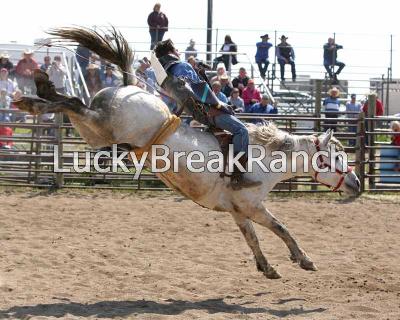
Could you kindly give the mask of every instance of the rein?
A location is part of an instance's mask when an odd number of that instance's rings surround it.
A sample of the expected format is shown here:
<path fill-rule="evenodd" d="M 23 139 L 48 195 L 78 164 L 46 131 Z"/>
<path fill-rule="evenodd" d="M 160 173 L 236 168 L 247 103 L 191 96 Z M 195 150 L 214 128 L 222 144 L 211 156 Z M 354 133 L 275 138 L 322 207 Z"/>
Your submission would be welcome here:
<path fill-rule="evenodd" d="M 331 190 L 334 192 L 338 190 L 341 186 L 343 183 L 345 177 L 348 173 L 352 172 L 352 169 L 349 165 L 346 171 L 342 171 L 338 169 L 335 166 L 335 173 L 340 175 L 341 176 L 339 181 L 336 187 L 331 186 L 322 182 L 317 180 L 318 174 L 321 172 L 315 171 L 314 178 L 315 181 L 324 185 L 330 188 L 334 188 Z M 329 168 L 330 171 L 332 167 L 330 163 L 326 162 L 322 156 L 322 154 L 319 154 L 318 159 L 317 157 L 318 162 L 317 164 L 319 169 L 322 169 Z M 317 137 L 314 141 L 314 146 L 315 144 L 317 152 L 321 151 L 320 147 L 320 143 Z"/>

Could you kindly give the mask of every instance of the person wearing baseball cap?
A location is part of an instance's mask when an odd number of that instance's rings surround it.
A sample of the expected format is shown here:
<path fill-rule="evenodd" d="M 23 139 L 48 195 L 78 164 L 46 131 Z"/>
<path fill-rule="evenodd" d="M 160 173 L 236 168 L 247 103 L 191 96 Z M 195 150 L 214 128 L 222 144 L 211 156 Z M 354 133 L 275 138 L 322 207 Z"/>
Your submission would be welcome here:
<path fill-rule="evenodd" d="M 9 73 L 7 69 L 5 68 L 1 68 L 0 71 L 0 89 L 5 89 L 7 92 L 8 96 L 11 96 L 15 90 L 15 87 L 13 81 L 11 81 L 8 77 Z"/>
<path fill-rule="evenodd" d="M 292 46 L 286 41 L 289 38 L 284 35 L 280 36 L 281 43 L 277 45 L 277 51 L 276 51 L 278 62 L 280 65 L 280 67 L 281 81 L 285 81 L 285 64 L 290 64 L 291 66 L 292 79 L 294 83 L 296 80 L 296 74 L 295 61 L 294 63 L 295 58 L 295 54 Z"/>
<path fill-rule="evenodd" d="M 263 40 L 261 41 L 256 43 L 256 47 L 257 49 L 255 57 L 255 60 L 258 66 L 260 74 L 263 79 L 265 79 L 265 78 L 269 63 L 269 50 L 272 46 L 272 45 L 268 40 L 270 39 L 268 34 L 264 34 L 259 37 Z"/>

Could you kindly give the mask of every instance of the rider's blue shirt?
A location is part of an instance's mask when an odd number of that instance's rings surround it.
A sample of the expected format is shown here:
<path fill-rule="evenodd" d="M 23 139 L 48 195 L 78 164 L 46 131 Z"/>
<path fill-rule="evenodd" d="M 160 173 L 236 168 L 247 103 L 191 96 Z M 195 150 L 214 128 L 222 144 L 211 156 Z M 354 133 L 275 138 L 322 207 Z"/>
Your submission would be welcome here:
<path fill-rule="evenodd" d="M 198 83 L 202 81 L 196 72 L 190 64 L 186 62 L 180 62 L 171 66 L 168 71 L 172 73 L 174 76 L 179 77 L 187 78 L 194 82 L 194 83 Z"/>

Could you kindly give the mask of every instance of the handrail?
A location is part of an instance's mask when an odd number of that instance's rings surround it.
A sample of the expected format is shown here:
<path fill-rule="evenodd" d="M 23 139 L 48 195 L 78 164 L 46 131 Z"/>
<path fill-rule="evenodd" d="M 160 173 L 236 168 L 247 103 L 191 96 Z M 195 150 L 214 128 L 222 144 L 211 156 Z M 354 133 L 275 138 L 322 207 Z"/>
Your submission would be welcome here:
<path fill-rule="evenodd" d="M 68 61 L 66 57 L 65 52 L 62 53 L 64 54 L 62 54 L 65 65 L 65 66 L 67 73 L 67 79 L 69 83 L 71 91 L 71 95 L 75 96 L 75 91 L 73 86 L 72 79 L 69 66 Z"/>

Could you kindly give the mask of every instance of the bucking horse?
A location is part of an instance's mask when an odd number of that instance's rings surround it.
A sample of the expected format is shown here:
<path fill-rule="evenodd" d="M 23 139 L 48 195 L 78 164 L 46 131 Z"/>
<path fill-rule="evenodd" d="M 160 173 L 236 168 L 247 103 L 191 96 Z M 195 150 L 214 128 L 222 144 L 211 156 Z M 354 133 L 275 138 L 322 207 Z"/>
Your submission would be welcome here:
<path fill-rule="evenodd" d="M 151 166 L 151 145 L 162 142 L 170 151 L 171 156 L 174 152 L 189 152 L 197 150 L 203 153 L 208 161 L 209 150 L 220 150 L 220 145 L 213 134 L 179 123 L 179 119 L 171 113 L 165 103 L 158 97 L 143 90 L 134 84 L 135 79 L 132 72 L 133 53 L 126 40 L 121 33 L 114 28 L 108 31 L 112 33 L 112 37 L 106 36 L 102 32 L 80 27 L 54 29 L 48 32 L 54 37 L 53 41 L 69 44 L 76 43 L 91 50 L 107 61 L 118 66 L 123 76 L 123 86 L 104 88 L 95 95 L 88 106 L 76 97 L 58 94 L 44 72 L 36 70 L 34 76 L 38 97 L 26 96 L 14 102 L 19 108 L 32 114 L 56 113 L 61 112 L 66 114 L 83 139 L 93 148 L 107 147 L 114 144 L 127 145 L 139 155 L 148 150 L 149 154 L 146 160 L 146 165 Z M 177 160 L 178 170 L 169 170 L 156 174 L 166 185 L 202 206 L 212 210 L 229 212 L 242 233 L 255 258 L 257 268 L 269 279 L 276 279 L 281 277 L 262 252 L 253 225 L 253 221 L 269 229 L 285 242 L 290 252 L 290 259 L 304 269 L 316 271 L 317 267 L 285 226 L 264 206 L 263 202 L 276 184 L 284 180 L 300 175 L 308 175 L 323 184 L 353 196 L 358 194 L 360 183 L 355 173 L 348 167 L 343 170 L 343 164 L 339 158 L 333 165 L 333 169 L 322 173 L 311 168 L 308 173 L 303 170 L 302 156 L 297 158 L 297 172 L 266 172 L 259 166 L 255 166 L 252 171 L 245 174 L 251 179 L 261 181 L 262 185 L 249 189 L 233 190 L 230 186 L 229 177 L 223 177 L 217 172 L 193 172 L 187 168 L 185 159 L 181 158 Z M 286 153 L 305 151 L 310 157 L 319 151 L 331 152 L 331 145 L 338 149 L 344 149 L 330 130 L 320 135 L 308 135 L 296 136 L 280 130 L 273 123 L 259 126 L 248 124 L 250 144 L 265 146 L 266 154 L 262 161 L 266 166 L 274 159 L 273 151 L 281 150 Z M 328 166 L 326 156 L 318 156 L 320 168 Z M 288 156 L 289 168 L 292 160 Z"/>

